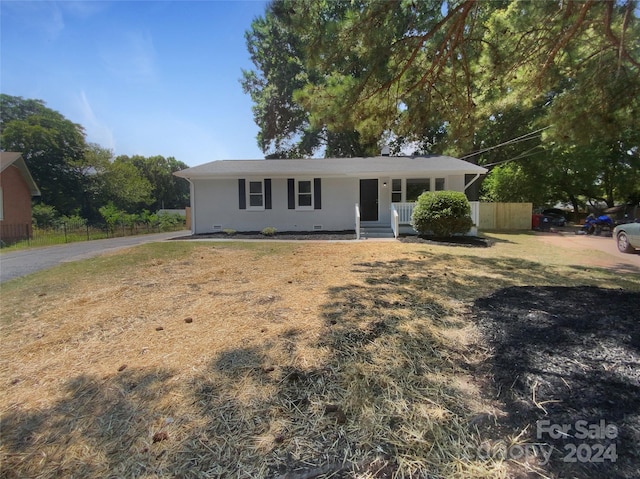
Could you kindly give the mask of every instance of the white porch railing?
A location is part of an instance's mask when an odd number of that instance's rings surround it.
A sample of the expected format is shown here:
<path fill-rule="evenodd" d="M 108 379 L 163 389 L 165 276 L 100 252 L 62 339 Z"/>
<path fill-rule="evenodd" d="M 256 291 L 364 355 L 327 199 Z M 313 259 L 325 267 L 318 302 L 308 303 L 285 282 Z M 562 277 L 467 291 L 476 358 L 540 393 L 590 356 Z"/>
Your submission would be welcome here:
<path fill-rule="evenodd" d="M 473 226 L 468 234 L 477 235 L 478 231 L 479 220 L 480 202 L 478 201 L 470 201 L 471 213 L 471 218 L 473 222 Z"/>
<path fill-rule="evenodd" d="M 399 225 L 409 225 L 411 222 L 412 215 L 416 202 L 407 202 L 405 203 L 392 203 L 391 207 L 392 217 L 391 219 L 392 223 L 392 228 L 396 237 L 398 233 Z M 474 225 L 468 234 L 477 234 L 477 227 L 479 223 L 479 218 L 480 202 L 476 201 L 470 201 L 471 217 Z"/>
<path fill-rule="evenodd" d="M 394 209 L 397 213 L 399 218 L 399 224 L 407 225 L 410 224 L 413 210 L 415 206 L 415 202 L 407 202 L 403 203 L 392 203 L 392 212 Z"/>
<path fill-rule="evenodd" d="M 359 204 L 357 202 L 355 205 L 355 221 L 356 239 L 358 240 L 360 239 L 361 219 Z"/>
<path fill-rule="evenodd" d="M 391 225 L 394 236 L 397 239 L 399 235 L 399 215 L 393 203 L 391 206 Z"/>

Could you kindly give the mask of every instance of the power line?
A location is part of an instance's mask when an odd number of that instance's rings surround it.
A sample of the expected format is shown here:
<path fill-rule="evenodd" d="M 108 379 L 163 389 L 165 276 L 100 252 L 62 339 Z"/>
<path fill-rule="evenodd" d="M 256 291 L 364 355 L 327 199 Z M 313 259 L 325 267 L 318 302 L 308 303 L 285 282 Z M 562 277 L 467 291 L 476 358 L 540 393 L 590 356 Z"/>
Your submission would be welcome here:
<path fill-rule="evenodd" d="M 551 125 L 544 127 L 513 139 L 511 139 L 497 145 L 480 150 L 461 157 L 459 159 L 465 159 L 501 147 L 516 143 L 523 141 L 527 141 L 536 138 L 537 134 L 551 127 Z"/>
<path fill-rule="evenodd" d="M 505 163 L 517 160 L 528 157 L 533 156 L 539 153 L 540 152 L 530 153 L 530 152 L 537 149 L 542 147 L 541 145 L 537 145 L 532 148 L 522 153 L 518 156 L 504 160 L 502 160 L 497 162 L 481 165 L 484 167 L 491 167 Z"/>

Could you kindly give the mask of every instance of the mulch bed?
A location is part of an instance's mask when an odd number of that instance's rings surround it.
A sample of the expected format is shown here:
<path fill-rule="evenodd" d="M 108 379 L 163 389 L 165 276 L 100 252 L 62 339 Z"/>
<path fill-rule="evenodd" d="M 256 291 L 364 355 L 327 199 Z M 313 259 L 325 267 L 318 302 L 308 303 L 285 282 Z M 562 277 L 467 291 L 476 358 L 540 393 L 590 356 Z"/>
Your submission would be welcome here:
<path fill-rule="evenodd" d="M 478 247 L 489 247 L 493 245 L 493 241 L 488 238 L 473 236 L 455 236 L 442 238 L 430 236 L 407 235 L 405 236 L 400 236 L 399 241 L 407 243 L 422 243 L 446 246 Z"/>
<path fill-rule="evenodd" d="M 258 231 L 248 232 L 235 232 L 231 234 L 223 232 L 219 232 L 193 235 L 176 238 L 173 239 L 210 239 L 233 240 L 258 239 L 275 240 L 325 240 L 329 241 L 344 240 L 356 240 L 355 230 L 346 230 L 344 231 L 328 231 L 306 232 L 278 232 L 273 235 L 265 235 Z"/>
<path fill-rule="evenodd" d="M 522 463 L 529 461 L 527 468 L 538 471 L 546 477 L 597 478 L 640 478 L 640 321 L 640 293 L 636 292 L 588 287 L 510 287 L 474 302 L 473 315 L 492 353 L 493 359 L 480 367 L 477 374 L 493 377 L 492 392 L 506 407 L 507 415 L 487 422 L 479 431 L 485 439 L 519 436 L 516 446 L 492 443 L 489 449 L 492 454 L 503 454 Z M 551 454 L 547 465 L 541 456 L 533 457 L 534 452 L 541 452 L 543 448 Z M 554 425 L 564 425 L 566 434 L 548 430 Z M 540 477 L 536 474 L 522 477 Z"/>
<path fill-rule="evenodd" d="M 356 240 L 355 231 L 351 230 L 344 231 L 293 232 L 278 232 L 273 235 L 265 235 L 258 231 L 250 232 L 237 232 L 230 234 L 222 232 L 199 234 L 175 238 L 179 240 L 184 239 L 222 239 L 234 240 L 255 239 L 282 240 L 320 240 L 333 241 Z M 407 235 L 400 235 L 398 240 L 405 243 L 421 243 L 445 246 L 482 247 L 488 247 L 493 245 L 492 239 L 474 236 L 458 236 L 443 238 L 427 236 Z"/>

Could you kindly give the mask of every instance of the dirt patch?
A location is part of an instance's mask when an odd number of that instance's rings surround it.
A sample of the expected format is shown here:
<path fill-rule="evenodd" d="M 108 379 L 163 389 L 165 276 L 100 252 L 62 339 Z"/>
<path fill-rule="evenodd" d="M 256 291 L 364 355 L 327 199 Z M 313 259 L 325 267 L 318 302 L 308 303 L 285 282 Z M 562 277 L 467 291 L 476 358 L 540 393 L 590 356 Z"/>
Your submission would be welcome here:
<path fill-rule="evenodd" d="M 480 429 L 481 434 L 489 441 L 488 454 L 502 454 L 527 464 L 525 468 L 552 477 L 637 479 L 640 470 L 640 324 L 637 319 L 640 308 L 640 293 L 589 287 L 514 287 L 504 289 L 474 302 L 473 313 L 493 357 L 479 370 L 493 379 L 492 390 L 505 406 L 506 415 Z M 564 431 L 553 430 L 554 425 L 564 427 Z"/>

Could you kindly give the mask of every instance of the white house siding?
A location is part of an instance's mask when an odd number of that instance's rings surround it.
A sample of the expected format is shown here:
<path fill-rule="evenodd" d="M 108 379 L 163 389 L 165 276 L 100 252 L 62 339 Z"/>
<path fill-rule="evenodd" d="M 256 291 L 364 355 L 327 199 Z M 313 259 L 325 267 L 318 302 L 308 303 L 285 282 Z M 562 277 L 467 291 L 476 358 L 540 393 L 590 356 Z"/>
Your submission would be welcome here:
<path fill-rule="evenodd" d="M 287 178 L 275 178 L 271 177 L 272 208 L 260 210 L 240 209 L 239 200 L 238 178 L 220 179 L 192 179 L 193 233 L 198 234 L 206 233 L 222 229 L 232 229 L 238 231 L 259 231 L 266 227 L 273 227 L 280 231 L 312 231 L 319 227 L 323 230 L 354 230 L 355 224 L 354 205 L 358 202 L 359 180 L 354 178 L 321 178 L 321 209 L 303 210 L 288 210 L 288 191 Z M 258 181 L 266 178 L 246 176 L 245 181 Z M 307 181 L 314 178 L 299 178 Z"/>
<path fill-rule="evenodd" d="M 464 179 L 464 175 L 450 175 L 446 177 L 445 184 L 445 188 L 448 190 L 464 192 L 464 185 L 465 187 Z"/>

